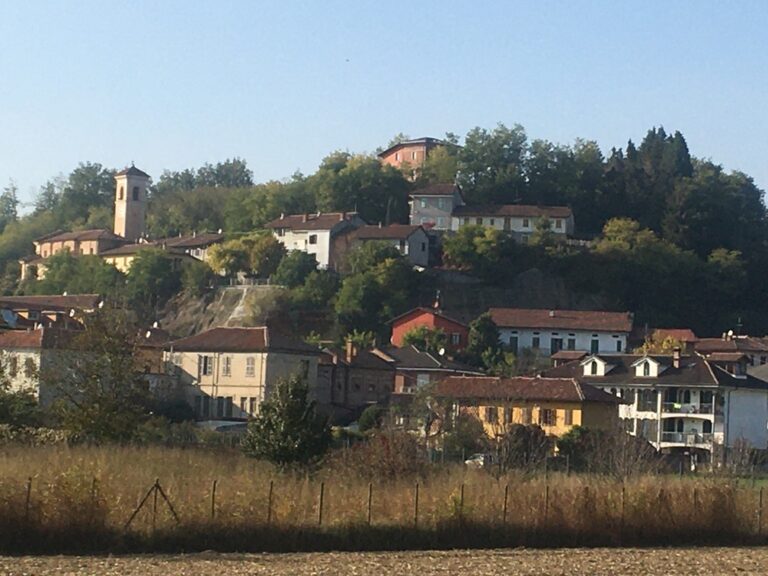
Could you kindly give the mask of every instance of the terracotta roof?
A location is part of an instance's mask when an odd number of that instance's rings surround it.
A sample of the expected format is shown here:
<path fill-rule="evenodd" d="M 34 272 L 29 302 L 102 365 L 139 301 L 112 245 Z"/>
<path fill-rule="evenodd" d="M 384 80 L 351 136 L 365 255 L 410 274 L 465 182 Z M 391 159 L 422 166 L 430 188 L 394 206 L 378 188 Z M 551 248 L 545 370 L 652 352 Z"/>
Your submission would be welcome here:
<path fill-rule="evenodd" d="M 406 312 L 388 321 L 387 324 L 395 325 L 400 321 L 405 318 L 413 315 L 428 314 L 438 317 L 466 328 L 468 324 L 447 315 L 439 309 L 423 307 L 417 307 Z"/>
<path fill-rule="evenodd" d="M 108 250 L 102 252 L 98 254 L 101 257 L 110 256 L 129 255 L 134 254 L 147 249 L 154 249 L 159 250 L 160 248 L 152 243 L 131 243 Z"/>
<path fill-rule="evenodd" d="M 319 213 L 307 214 L 287 215 L 265 224 L 265 228 L 277 229 L 281 228 L 295 230 L 330 230 L 341 222 L 351 223 L 352 219 L 358 215 L 354 212 L 332 212 L 330 213 Z"/>
<path fill-rule="evenodd" d="M 588 384 L 582 384 L 572 378 L 517 377 L 512 378 L 450 376 L 437 383 L 437 395 L 445 397 L 472 399 L 514 400 L 534 402 L 545 401 L 619 403 L 619 399 Z"/>
<path fill-rule="evenodd" d="M 90 229 L 86 230 L 67 232 L 57 232 L 43 236 L 35 240 L 34 243 L 68 241 L 75 240 L 79 241 L 105 239 L 126 241 L 124 238 L 106 229 Z"/>
<path fill-rule="evenodd" d="M 148 174 L 137 168 L 133 164 L 127 168 L 116 173 L 116 176 L 121 176 L 125 175 L 132 176 L 139 176 L 147 178 L 151 178 Z"/>
<path fill-rule="evenodd" d="M 447 143 L 439 139 L 431 137 L 423 137 L 420 138 L 408 140 L 397 143 L 378 154 L 379 157 L 384 157 L 397 149 L 409 146 L 422 145 L 435 147 L 433 146 L 444 145 Z"/>
<path fill-rule="evenodd" d="M 368 350 L 358 351 L 352 359 L 352 362 L 347 362 L 345 351 L 332 348 L 327 348 L 323 350 L 324 355 L 333 362 L 334 356 L 339 363 L 347 365 L 353 368 L 393 371 L 394 367 L 384 359 Z"/>
<path fill-rule="evenodd" d="M 415 226 L 399 224 L 391 224 L 387 226 L 376 226 L 370 225 L 362 226 L 356 229 L 351 233 L 353 238 L 364 240 L 391 239 L 399 239 L 404 240 L 408 238 L 418 230 L 423 230 L 422 226 Z"/>
<path fill-rule="evenodd" d="M 747 336 L 743 337 L 736 336 L 729 338 L 703 338 L 698 340 L 695 345 L 695 351 L 705 354 L 715 352 L 768 352 L 768 343 L 762 339 Z"/>
<path fill-rule="evenodd" d="M 436 184 L 431 184 L 423 188 L 416 189 L 409 194 L 412 196 L 452 196 L 456 191 L 460 191 L 459 187 L 453 183 L 438 183 Z"/>
<path fill-rule="evenodd" d="M 750 358 L 747 354 L 739 352 L 713 352 L 707 356 L 707 360 L 714 362 L 738 362 L 745 359 Z"/>
<path fill-rule="evenodd" d="M 103 298 L 97 294 L 74 294 L 72 295 L 38 295 L 16 296 L 0 296 L 0 307 L 8 308 L 17 310 L 22 309 L 34 309 L 63 310 L 67 311 L 71 309 L 88 310 L 95 310 Z"/>
<path fill-rule="evenodd" d="M 373 350 L 373 353 L 393 363 L 398 370 L 407 370 L 422 371 L 426 370 L 435 371 L 457 372 L 467 374 L 483 374 L 480 370 L 473 367 L 422 351 L 411 345 L 400 348 L 393 346 L 380 347 Z"/>
<path fill-rule="evenodd" d="M 218 327 L 184 338 L 173 341 L 167 344 L 165 348 L 169 350 L 180 351 L 221 352 L 256 352 L 279 351 L 309 354 L 320 354 L 319 349 L 294 338 L 288 337 L 263 327 Z"/>
<path fill-rule="evenodd" d="M 517 217 L 527 217 L 536 218 L 545 216 L 549 218 L 568 218 L 572 216 L 572 212 L 570 208 L 561 206 L 541 206 L 509 204 L 511 205 L 460 206 L 455 207 L 453 211 L 452 215 L 458 217 L 482 216 Z"/>
<path fill-rule="evenodd" d="M 657 328 L 652 331 L 653 338 L 657 340 L 663 340 L 667 338 L 671 338 L 683 343 L 691 343 L 699 341 L 696 335 L 691 329 Z"/>
<path fill-rule="evenodd" d="M 633 319 L 632 314 L 628 312 L 585 311 L 533 309 L 501 308 L 490 308 L 489 312 L 495 324 L 501 328 L 563 329 L 603 331 L 627 333 L 631 331 Z"/>
<path fill-rule="evenodd" d="M 17 349 L 42 349 L 65 348 L 74 343 L 75 339 L 83 332 L 58 329 L 44 328 L 30 330 L 12 330 L 0 332 L 0 350 Z"/>
<path fill-rule="evenodd" d="M 194 248 L 205 247 L 223 241 L 225 236 L 221 233 L 213 233 L 206 232 L 198 234 L 176 237 L 171 237 L 155 240 L 153 244 L 177 248 Z"/>
<path fill-rule="evenodd" d="M 565 361 L 580 360 L 589 355 L 588 351 L 574 350 L 560 350 L 549 357 L 554 360 L 563 360 Z"/>

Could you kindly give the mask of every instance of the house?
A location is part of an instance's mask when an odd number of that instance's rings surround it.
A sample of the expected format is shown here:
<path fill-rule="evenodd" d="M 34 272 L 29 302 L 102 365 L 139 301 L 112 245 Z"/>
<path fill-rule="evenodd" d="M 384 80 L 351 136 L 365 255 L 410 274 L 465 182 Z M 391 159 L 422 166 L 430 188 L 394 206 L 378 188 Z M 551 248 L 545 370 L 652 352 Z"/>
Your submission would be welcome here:
<path fill-rule="evenodd" d="M 347 423 L 356 420 L 365 408 L 373 404 L 386 405 L 394 391 L 395 375 L 395 366 L 368 350 L 359 350 L 351 342 L 347 342 L 345 350 L 341 351 L 330 348 L 324 349 L 319 361 L 318 372 L 318 388 L 329 393 L 327 398 L 317 400 L 321 406 L 330 406 L 334 420 Z"/>
<path fill-rule="evenodd" d="M 368 242 L 382 242 L 392 245 L 404 257 L 414 265 L 426 268 L 429 264 L 429 238 L 423 227 L 398 224 L 391 224 L 387 226 L 371 226 L 367 225 L 358 227 L 336 237 L 334 250 L 338 261 L 342 261 L 348 252 Z"/>
<path fill-rule="evenodd" d="M 427 137 L 403 141 L 393 145 L 378 154 L 378 156 L 382 164 L 392 166 L 399 169 L 417 169 L 422 166 L 430 152 L 436 148 L 445 145 L 443 141 L 435 138 Z"/>
<path fill-rule="evenodd" d="M 297 375 L 307 380 L 312 398 L 321 399 L 328 393 L 318 389 L 318 365 L 320 350 L 301 341 L 281 334 L 266 326 L 247 328 L 217 327 L 192 336 L 172 341 L 165 345 L 164 356 L 166 364 L 178 377 L 190 405 L 194 407 L 196 417 L 202 420 L 228 418 L 244 419 L 258 414 L 262 403 L 269 395 L 278 379 Z"/>
<path fill-rule="evenodd" d="M 650 328 L 635 327 L 629 337 L 628 346 L 631 348 L 641 348 L 646 342 L 663 343 L 666 341 L 673 343 L 681 348 L 684 353 L 689 354 L 694 352 L 696 344 L 699 340 L 693 330 L 686 328 Z"/>
<path fill-rule="evenodd" d="M 725 448 L 729 449 L 745 442 L 754 447 L 763 448 L 768 444 L 768 382 L 747 374 L 747 356 L 737 353 L 718 353 L 706 358 L 698 354 L 682 355 L 679 349 L 668 355 L 607 354 L 592 354 L 581 360 L 559 366 L 546 372 L 547 377 L 573 378 L 584 384 L 591 384 L 625 401 L 619 408 L 619 415 L 628 431 L 649 441 L 657 449 L 667 453 L 686 453 L 699 460 L 710 460 Z"/>
<path fill-rule="evenodd" d="M 542 220 L 548 220 L 550 224 L 550 231 L 557 237 L 566 238 L 573 234 L 575 227 L 573 214 L 570 208 L 559 206 L 543 206 L 521 205 L 506 205 L 474 206 L 458 206 L 454 208 L 451 221 L 451 230 L 458 231 L 461 227 L 469 225 L 477 225 L 493 228 L 509 234 L 518 242 L 527 243 L 532 235 L 537 229 L 537 224 Z"/>
<path fill-rule="evenodd" d="M 410 331 L 421 326 L 425 326 L 432 329 L 441 329 L 447 337 L 446 347 L 447 351 L 454 352 L 464 349 L 468 342 L 469 328 L 467 324 L 447 315 L 438 308 L 417 307 L 393 319 L 389 322 L 392 328 L 391 344 L 398 347 L 404 347 L 404 336 Z"/>
<path fill-rule="evenodd" d="M 451 230 L 452 215 L 455 209 L 466 204 L 458 185 L 451 183 L 446 184 L 433 184 L 413 191 L 410 195 L 410 225 L 419 225 L 431 230 L 443 232 Z"/>
<path fill-rule="evenodd" d="M 320 268 L 337 270 L 342 259 L 335 252 L 335 239 L 340 235 L 366 224 L 355 212 L 333 212 L 327 213 L 283 215 L 264 226 L 272 231 L 276 239 L 284 245 L 287 250 L 300 250 L 315 256 Z"/>
<path fill-rule="evenodd" d="M 713 354 L 730 353 L 735 353 L 744 354 L 748 359 L 750 366 L 756 366 L 768 363 L 768 338 L 761 338 L 749 336 L 735 335 L 731 332 L 728 333 L 723 334 L 721 338 L 704 338 L 698 339 L 695 343 L 695 351 L 705 357 L 709 357 Z"/>
<path fill-rule="evenodd" d="M 192 262 L 197 261 L 197 259 L 180 249 L 164 247 L 154 242 L 141 242 L 137 243 L 125 244 L 116 248 L 101 253 L 100 256 L 104 261 L 114 266 L 123 273 L 129 273 L 132 263 L 139 254 L 147 250 L 163 250 L 164 255 L 169 258 L 171 267 L 175 270 L 180 270 L 183 262 Z"/>
<path fill-rule="evenodd" d="M 387 362 L 395 368 L 395 379 L 394 390 L 395 394 L 412 394 L 421 388 L 453 375 L 483 375 L 483 372 L 473 367 L 450 360 L 442 356 L 432 354 L 418 349 L 414 346 L 397 347 L 387 346 L 372 349 L 373 353 Z"/>
<path fill-rule="evenodd" d="M 491 438 L 496 438 L 508 432 L 511 424 L 539 425 L 547 435 L 561 436 L 577 425 L 598 429 L 613 430 L 619 422 L 617 406 L 622 401 L 615 396 L 572 378 L 515 377 L 505 378 L 486 376 L 452 376 L 439 381 L 435 392 L 436 396 L 451 401 L 451 413 L 455 416 L 469 413 L 481 422 L 487 435 Z"/>
<path fill-rule="evenodd" d="M 586 350 L 592 353 L 621 352 L 626 351 L 627 339 L 632 329 L 633 317 L 630 312 L 618 312 L 501 308 L 491 308 L 489 312 L 494 323 L 498 326 L 502 343 L 514 353 L 524 349 L 530 349 L 539 353 L 543 356 L 548 356 L 562 350 Z"/>
<path fill-rule="evenodd" d="M 224 241 L 224 235 L 220 229 L 218 232 L 205 232 L 199 233 L 195 232 L 190 235 L 180 235 L 177 237 L 170 237 L 158 239 L 152 242 L 163 249 L 179 253 L 183 253 L 200 261 L 208 262 L 208 251 L 211 247 Z"/>
<path fill-rule="evenodd" d="M 83 316 L 94 312 L 104 304 L 101 296 L 97 294 L 85 294 L 69 295 L 58 295 L 0 296 L 0 310 L 6 311 L 2 314 L 5 325 L 11 329 L 17 329 L 32 328 L 36 326 L 52 328 L 56 327 L 64 329 L 78 329 L 82 326 L 80 320 Z"/>

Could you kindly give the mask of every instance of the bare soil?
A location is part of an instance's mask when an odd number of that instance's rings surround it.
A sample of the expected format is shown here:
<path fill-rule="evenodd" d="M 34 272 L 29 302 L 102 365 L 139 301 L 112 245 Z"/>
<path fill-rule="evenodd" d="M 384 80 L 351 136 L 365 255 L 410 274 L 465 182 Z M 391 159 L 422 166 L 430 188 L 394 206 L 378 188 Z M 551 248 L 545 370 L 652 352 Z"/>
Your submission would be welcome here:
<path fill-rule="evenodd" d="M 374 574 L 415 574 L 422 576 L 457 574 L 488 575 L 573 575 L 654 576 L 681 575 L 768 574 L 768 547 L 750 548 L 593 549 L 511 550 L 382 553 L 247 554 L 217 554 L 118 556 L 90 557 L 66 556 L 42 557 L 0 557 L 0 574 L 29 576 L 42 574 L 146 576 L 163 575 L 237 576 L 242 575 L 318 575 L 351 576 Z"/>

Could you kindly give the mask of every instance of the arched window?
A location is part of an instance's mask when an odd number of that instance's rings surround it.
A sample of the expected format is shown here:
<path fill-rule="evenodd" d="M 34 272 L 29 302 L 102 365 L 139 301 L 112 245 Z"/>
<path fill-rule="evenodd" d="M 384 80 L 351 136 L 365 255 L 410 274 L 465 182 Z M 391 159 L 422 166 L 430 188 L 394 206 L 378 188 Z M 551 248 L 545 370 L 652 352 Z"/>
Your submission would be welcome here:
<path fill-rule="evenodd" d="M 646 361 L 643 365 L 643 376 L 650 376 L 650 362 Z"/>
<path fill-rule="evenodd" d="M 139 188 L 138 186 L 134 186 L 132 190 L 132 198 L 134 201 L 138 201 L 139 199 Z"/>
<path fill-rule="evenodd" d="M 597 361 L 592 361 L 591 363 L 590 372 L 591 370 L 591 375 L 597 375 L 597 370 L 598 366 Z"/>
<path fill-rule="evenodd" d="M 118 193 L 118 198 L 119 200 L 123 200 L 124 198 L 124 187 L 120 185 Z"/>

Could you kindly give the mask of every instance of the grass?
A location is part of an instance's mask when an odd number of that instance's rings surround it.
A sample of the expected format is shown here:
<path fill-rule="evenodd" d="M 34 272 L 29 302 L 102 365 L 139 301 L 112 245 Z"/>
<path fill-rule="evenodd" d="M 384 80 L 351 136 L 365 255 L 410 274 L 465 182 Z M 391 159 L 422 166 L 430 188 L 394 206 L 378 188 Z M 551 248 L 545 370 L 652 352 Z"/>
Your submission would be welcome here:
<path fill-rule="evenodd" d="M 8 553 L 159 551 L 294 551 L 477 548 L 520 546 L 618 546 L 765 543 L 759 488 L 738 480 L 718 477 L 680 478 L 669 476 L 644 476 L 622 483 L 606 476 L 512 475 L 497 479 L 487 473 L 458 466 L 439 468 L 422 477 L 373 482 L 339 469 L 323 469 L 312 477 L 278 473 L 268 465 L 246 458 L 239 453 L 184 448 L 78 447 L 5 447 L 0 454 L 0 552 Z M 124 526 L 157 478 L 179 517 L 178 525 L 162 497 L 151 495 L 128 528 Z M 368 523 L 369 493 L 372 497 Z"/>

